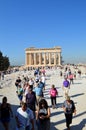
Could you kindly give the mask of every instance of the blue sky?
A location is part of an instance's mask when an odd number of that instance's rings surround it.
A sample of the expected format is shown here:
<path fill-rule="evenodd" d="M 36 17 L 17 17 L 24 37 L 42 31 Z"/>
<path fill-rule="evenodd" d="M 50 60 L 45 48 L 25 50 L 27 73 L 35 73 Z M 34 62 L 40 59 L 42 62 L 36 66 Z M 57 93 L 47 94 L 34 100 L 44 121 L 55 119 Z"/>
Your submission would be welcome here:
<path fill-rule="evenodd" d="M 38 48 L 51 48 L 55 46 L 60 46 L 62 49 L 62 56 L 65 63 L 86 63 L 86 0 L 0 0 L 0 51 L 2 52 L 4 56 L 8 56 L 10 61 L 11 65 L 20 65 L 25 64 L 25 48 L 32 47 L 32 46 Z"/>

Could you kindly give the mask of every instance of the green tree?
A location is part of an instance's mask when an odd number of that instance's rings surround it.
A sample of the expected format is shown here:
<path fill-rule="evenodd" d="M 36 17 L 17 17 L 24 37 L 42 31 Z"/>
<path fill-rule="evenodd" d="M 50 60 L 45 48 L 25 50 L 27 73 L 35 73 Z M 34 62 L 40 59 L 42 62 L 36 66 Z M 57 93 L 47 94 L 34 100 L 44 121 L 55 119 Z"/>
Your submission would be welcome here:
<path fill-rule="evenodd" d="M 3 56 L 1 51 L 0 53 L 0 72 L 2 70 L 3 64 Z"/>
<path fill-rule="evenodd" d="M 0 71 L 2 71 L 7 70 L 10 65 L 9 58 L 7 56 L 3 56 L 2 52 L 0 50 Z"/>

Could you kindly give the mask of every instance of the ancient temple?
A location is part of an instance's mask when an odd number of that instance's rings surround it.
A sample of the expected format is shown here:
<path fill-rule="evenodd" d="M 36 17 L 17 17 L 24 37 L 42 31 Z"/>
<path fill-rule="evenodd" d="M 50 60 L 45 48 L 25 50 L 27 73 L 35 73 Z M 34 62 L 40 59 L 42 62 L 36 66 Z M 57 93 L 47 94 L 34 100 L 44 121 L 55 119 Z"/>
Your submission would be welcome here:
<path fill-rule="evenodd" d="M 57 47 L 57 46 L 53 48 L 38 48 L 32 47 L 25 49 L 25 60 L 26 58 L 25 62 L 25 66 L 30 67 L 40 67 L 45 66 L 43 67 L 48 66 L 60 66 L 61 64 L 61 47 Z"/>

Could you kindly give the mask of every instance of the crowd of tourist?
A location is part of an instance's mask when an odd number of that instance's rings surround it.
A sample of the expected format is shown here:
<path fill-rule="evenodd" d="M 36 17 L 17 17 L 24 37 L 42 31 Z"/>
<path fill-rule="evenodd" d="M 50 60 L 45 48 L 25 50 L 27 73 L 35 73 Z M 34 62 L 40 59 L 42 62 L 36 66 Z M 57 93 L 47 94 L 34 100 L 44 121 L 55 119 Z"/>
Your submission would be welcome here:
<path fill-rule="evenodd" d="M 15 82 L 16 92 L 18 98 L 20 103 L 19 106 L 19 107 L 16 111 L 15 117 L 16 121 L 16 130 L 35 130 L 35 127 L 34 122 L 36 122 L 37 130 L 50 130 L 50 119 L 52 110 L 51 110 L 49 106 L 47 100 L 45 95 L 44 97 L 44 93 L 46 89 L 46 83 L 47 81 L 46 77 L 46 73 L 45 69 L 39 70 L 41 69 L 37 69 L 35 70 L 34 71 L 34 77 L 31 77 L 22 75 L 22 76 L 17 78 Z M 66 125 L 68 130 L 70 130 L 70 125 L 72 122 L 73 113 L 76 114 L 76 108 L 74 103 L 75 102 L 70 99 L 69 92 L 71 84 L 74 84 L 74 79 L 76 79 L 76 71 L 72 72 L 71 69 L 66 67 L 64 70 L 65 71 L 59 71 L 59 75 L 62 79 L 64 76 L 64 80 L 62 84 L 63 96 L 65 101 L 64 102 L 62 106 L 65 115 L 66 121 Z M 9 103 L 7 103 L 7 97 L 4 97 L 0 106 L 0 118 L 2 123 L 3 123 L 5 130 L 9 130 L 10 114 L 10 112 L 13 117 L 13 113 L 11 107 Z M 51 103 L 51 105 L 52 109 L 57 109 L 57 100 L 58 94 L 59 92 L 55 86 L 55 84 L 52 84 L 50 88 L 49 92 Z M 79 76 L 81 76 L 81 73 L 79 73 Z"/>

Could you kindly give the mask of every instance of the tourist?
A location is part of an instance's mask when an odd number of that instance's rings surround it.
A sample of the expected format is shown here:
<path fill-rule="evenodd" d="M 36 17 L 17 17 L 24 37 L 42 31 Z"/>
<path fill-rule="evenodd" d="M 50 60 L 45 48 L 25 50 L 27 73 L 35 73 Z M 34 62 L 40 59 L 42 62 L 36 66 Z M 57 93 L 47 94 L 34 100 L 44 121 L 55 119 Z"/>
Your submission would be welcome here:
<path fill-rule="evenodd" d="M 21 85 L 19 84 L 16 92 L 20 102 L 20 106 L 23 98 L 23 89 Z"/>
<path fill-rule="evenodd" d="M 78 73 L 78 78 L 81 78 L 81 70 L 79 68 Z"/>
<path fill-rule="evenodd" d="M 70 82 L 70 84 L 73 84 L 74 82 L 74 75 L 71 73 L 68 78 L 69 78 Z"/>
<path fill-rule="evenodd" d="M 65 99 L 67 95 L 68 97 L 70 86 L 70 84 L 66 76 L 65 79 L 63 82 L 62 88 L 62 90 L 63 88 Z"/>
<path fill-rule="evenodd" d="M 74 71 L 74 79 L 76 79 L 76 71 Z"/>
<path fill-rule="evenodd" d="M 60 76 L 62 79 L 63 74 L 61 70 L 60 72 Z"/>
<path fill-rule="evenodd" d="M 39 130 L 50 130 L 50 116 L 51 114 L 50 109 L 46 100 L 45 99 L 41 99 L 39 102 L 39 103 L 36 113 L 36 118 L 38 129 Z"/>
<path fill-rule="evenodd" d="M 25 82 L 23 87 L 24 93 L 25 97 L 26 95 L 29 91 L 30 86 L 28 82 Z"/>
<path fill-rule="evenodd" d="M 17 130 L 36 130 L 34 128 L 34 118 L 33 113 L 28 107 L 27 109 L 27 104 L 24 102 L 22 102 L 22 106 L 18 108 L 15 116 L 17 126 Z M 31 128 L 32 125 L 32 129 Z"/>
<path fill-rule="evenodd" d="M 44 86 L 44 91 L 45 89 L 45 83 L 46 79 L 44 74 L 42 74 L 41 78 L 41 82 L 42 82 Z"/>
<path fill-rule="evenodd" d="M 44 87 L 44 83 L 43 83 L 41 78 L 40 77 L 39 83 L 39 87 L 42 88 L 42 97 L 44 97 L 43 91 Z"/>
<path fill-rule="evenodd" d="M 29 107 L 33 112 L 33 113 L 35 117 L 36 104 L 36 95 L 34 91 L 33 91 L 31 87 L 28 89 L 29 91 L 26 95 L 26 99 L 27 107 Z"/>
<path fill-rule="evenodd" d="M 69 99 L 71 98 L 68 96 L 67 95 L 65 102 L 64 100 L 63 106 L 62 106 L 65 114 L 66 122 L 67 129 L 70 130 L 70 124 L 72 123 L 73 113 L 76 115 L 76 109 L 73 101 Z"/>
<path fill-rule="evenodd" d="M 51 104 L 53 109 L 56 108 L 57 108 L 56 105 L 56 97 L 58 94 L 57 88 L 56 90 L 54 83 L 51 87 L 50 92 L 49 92 L 51 100 Z"/>
<path fill-rule="evenodd" d="M 34 82 L 39 82 L 40 76 L 38 75 L 36 75 L 34 80 L 36 81 Z"/>
<path fill-rule="evenodd" d="M 15 85 L 18 89 L 18 85 L 21 84 L 22 79 L 21 81 L 20 77 L 19 76 L 16 80 Z"/>
<path fill-rule="evenodd" d="M 33 89 L 34 82 L 33 78 L 30 78 L 29 81 L 29 86 Z"/>
<path fill-rule="evenodd" d="M 0 106 L 0 114 L 1 118 L 0 116 L 1 120 L 1 121 L 5 129 L 5 130 L 9 130 L 9 123 L 11 118 L 10 117 L 13 117 L 13 113 L 11 107 L 12 106 L 8 103 L 7 102 L 7 97 L 3 97 L 2 102 Z M 12 116 L 10 116 L 10 115 L 11 115 Z"/>
<path fill-rule="evenodd" d="M 34 77 L 35 76 L 39 74 L 39 69 L 35 69 L 34 73 Z"/>
<path fill-rule="evenodd" d="M 71 75 L 71 69 L 69 67 L 68 72 L 68 76 Z"/>
<path fill-rule="evenodd" d="M 4 72 L 1 72 L 1 79 L 4 80 Z"/>
<path fill-rule="evenodd" d="M 41 72 L 45 77 L 45 73 L 46 73 L 44 66 L 43 69 L 42 68 Z"/>
<path fill-rule="evenodd" d="M 36 85 L 35 86 L 33 90 L 35 92 L 36 96 L 37 106 L 39 102 L 39 101 L 43 96 L 43 86 L 42 88 L 43 84 L 42 86 L 43 82 L 41 85 L 41 81 L 40 83 L 38 82 L 34 84 Z"/>

